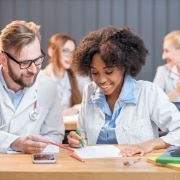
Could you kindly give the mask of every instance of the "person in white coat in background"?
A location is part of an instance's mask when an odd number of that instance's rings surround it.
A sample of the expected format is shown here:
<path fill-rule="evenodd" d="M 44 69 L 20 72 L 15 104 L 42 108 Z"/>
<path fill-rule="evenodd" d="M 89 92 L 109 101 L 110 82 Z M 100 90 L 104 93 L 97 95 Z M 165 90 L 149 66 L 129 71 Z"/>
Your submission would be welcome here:
<path fill-rule="evenodd" d="M 41 153 L 51 141 L 61 143 L 64 137 L 64 125 L 62 116 L 59 110 L 60 106 L 60 101 L 56 84 L 49 78 L 40 73 L 41 66 L 45 56 L 45 54 L 41 48 L 40 44 L 41 36 L 39 30 L 41 27 L 33 22 L 29 22 L 18 20 L 14 20 L 1 31 L 0 38 L 0 112 L 0 152 L 5 153 L 10 150 L 23 152 L 24 153 Z"/>
<path fill-rule="evenodd" d="M 176 30 L 167 34 L 164 38 L 163 45 L 163 49 L 162 58 L 164 61 L 165 59 L 167 63 L 161 66 L 157 67 L 156 73 L 154 78 L 153 82 L 162 88 L 164 92 L 168 95 L 170 101 L 173 102 L 180 102 L 180 30 Z"/>
<path fill-rule="evenodd" d="M 48 42 L 48 45 L 47 52 L 49 60 L 49 64 L 43 69 L 43 73 L 51 78 L 56 82 L 61 100 L 61 107 L 63 116 L 65 116 L 78 115 L 82 98 L 82 92 L 85 86 L 89 81 L 89 80 L 90 79 L 77 76 L 72 70 L 71 67 L 72 61 L 72 57 L 76 47 L 76 43 L 74 39 L 74 38 L 67 34 L 61 33 L 56 33 L 51 36 Z"/>
<path fill-rule="evenodd" d="M 151 82 L 140 80 L 135 80 L 135 77 L 140 71 L 145 62 L 148 52 L 142 39 L 129 28 L 119 28 L 112 26 L 108 26 L 101 29 L 91 32 L 81 41 L 74 54 L 73 61 L 73 70 L 83 76 L 90 76 L 93 81 L 89 83 L 84 90 L 81 109 L 78 121 L 78 129 L 81 133 L 71 131 L 68 136 L 69 145 L 73 147 L 81 147 L 80 139 L 84 139 L 89 144 L 119 144 L 120 152 L 123 156 L 132 156 L 139 153 L 142 156 L 147 153 L 157 149 L 170 147 L 168 145 L 180 145 L 180 113 L 174 104 L 170 102 L 167 96 L 160 87 Z M 166 135 L 159 137 L 159 132 L 158 128 L 160 128 L 167 133 Z"/>

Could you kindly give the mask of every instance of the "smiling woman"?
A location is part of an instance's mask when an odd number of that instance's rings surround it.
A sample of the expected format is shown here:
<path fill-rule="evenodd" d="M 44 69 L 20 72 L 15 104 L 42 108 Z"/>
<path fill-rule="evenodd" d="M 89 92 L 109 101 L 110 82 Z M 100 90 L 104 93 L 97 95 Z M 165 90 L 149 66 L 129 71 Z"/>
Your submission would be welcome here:
<path fill-rule="evenodd" d="M 77 127 L 81 132 L 81 137 L 71 130 L 68 136 L 68 141 L 71 146 L 76 147 L 81 147 L 78 139 L 83 139 L 87 141 L 88 144 L 127 144 L 127 146 L 120 150 L 123 156 L 131 156 L 138 153 L 142 155 L 156 149 L 168 147 L 171 144 L 180 144 L 179 135 L 180 137 L 180 120 L 179 122 L 180 113 L 173 104 L 169 102 L 169 100 L 162 90 L 151 82 L 144 81 L 140 80 L 138 81 L 134 78 L 140 71 L 145 62 L 148 52 L 142 39 L 129 28 L 119 28 L 112 26 L 108 26 L 101 29 L 91 32 L 84 37 L 75 51 L 73 59 L 73 67 L 74 71 L 83 76 L 91 76 L 92 82 L 85 87 L 81 109 L 77 125 Z M 160 138 L 158 128 L 171 132 Z M 167 119 L 171 119 L 172 120 L 167 122 Z"/>
<path fill-rule="evenodd" d="M 176 30 L 169 33 L 164 37 L 162 59 L 166 61 L 167 63 L 164 65 L 158 67 L 153 82 L 163 89 L 163 90 L 168 96 L 171 102 L 180 102 L 180 30 Z"/>

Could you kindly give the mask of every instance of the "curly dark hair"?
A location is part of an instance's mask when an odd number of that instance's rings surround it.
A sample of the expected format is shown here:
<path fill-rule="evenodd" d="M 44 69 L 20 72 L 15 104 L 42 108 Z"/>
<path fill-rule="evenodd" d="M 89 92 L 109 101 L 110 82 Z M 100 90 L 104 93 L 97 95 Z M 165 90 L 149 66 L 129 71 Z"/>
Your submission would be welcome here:
<path fill-rule="evenodd" d="M 119 68 L 124 67 L 126 71 L 126 73 L 132 76 L 136 76 L 140 71 L 142 67 L 145 63 L 146 55 L 147 57 L 148 52 L 142 39 L 137 35 L 133 33 L 129 27 L 121 28 L 117 28 L 113 26 L 107 26 L 100 29 L 89 33 L 87 36 L 85 36 L 79 44 L 74 54 L 72 67 L 75 72 L 82 76 L 86 76 L 90 75 L 90 65 L 92 58 L 94 54 L 99 53 L 102 59 L 107 66 L 115 66 Z"/>

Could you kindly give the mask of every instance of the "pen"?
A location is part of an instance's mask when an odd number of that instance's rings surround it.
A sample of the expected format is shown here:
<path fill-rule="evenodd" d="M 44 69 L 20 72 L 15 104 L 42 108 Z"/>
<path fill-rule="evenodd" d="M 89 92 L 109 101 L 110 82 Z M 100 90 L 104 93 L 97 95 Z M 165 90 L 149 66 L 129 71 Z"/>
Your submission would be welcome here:
<path fill-rule="evenodd" d="M 79 140 L 82 147 L 86 146 L 85 145 L 83 140 L 81 139 Z M 79 130 L 76 130 L 76 135 L 77 133 L 80 137 L 81 135 L 81 134 Z"/>
<path fill-rule="evenodd" d="M 85 162 L 86 161 L 82 159 L 78 156 L 74 154 L 73 154 L 69 156 L 71 156 L 71 157 L 81 162 Z"/>
<path fill-rule="evenodd" d="M 140 161 L 140 158 L 137 159 L 128 161 L 124 161 L 123 163 L 125 166 L 129 166 Z"/>
<path fill-rule="evenodd" d="M 54 145 L 67 150 L 71 152 L 74 152 L 74 150 L 61 144 L 56 143 L 51 141 L 48 142 L 53 145 Z"/>

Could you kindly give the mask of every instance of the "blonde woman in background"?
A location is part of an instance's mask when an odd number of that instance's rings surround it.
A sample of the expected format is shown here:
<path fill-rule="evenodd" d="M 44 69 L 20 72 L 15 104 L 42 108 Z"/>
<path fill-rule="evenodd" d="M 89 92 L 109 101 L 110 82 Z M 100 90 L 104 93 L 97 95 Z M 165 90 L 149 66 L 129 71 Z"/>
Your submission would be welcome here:
<path fill-rule="evenodd" d="M 50 62 L 45 68 L 43 71 L 44 74 L 52 78 L 57 84 L 58 89 L 59 91 L 59 95 L 61 99 L 61 104 L 63 111 L 63 116 L 70 115 L 78 114 L 82 97 L 80 89 L 82 90 L 84 86 L 86 83 L 83 78 L 79 78 L 78 81 L 76 76 L 71 69 L 72 60 L 72 56 L 74 52 L 76 47 L 76 43 L 74 39 L 70 36 L 66 34 L 62 34 L 58 33 L 56 34 L 55 34 L 49 39 L 48 46 L 47 50 Z"/>
<path fill-rule="evenodd" d="M 158 67 L 156 72 L 155 77 L 153 81 L 155 84 L 159 85 L 168 96 L 171 102 L 180 102 L 180 30 L 176 30 L 178 31 L 173 31 L 169 33 L 164 37 L 163 46 L 163 50 L 162 59 L 166 60 L 167 62 L 166 64 Z"/>

